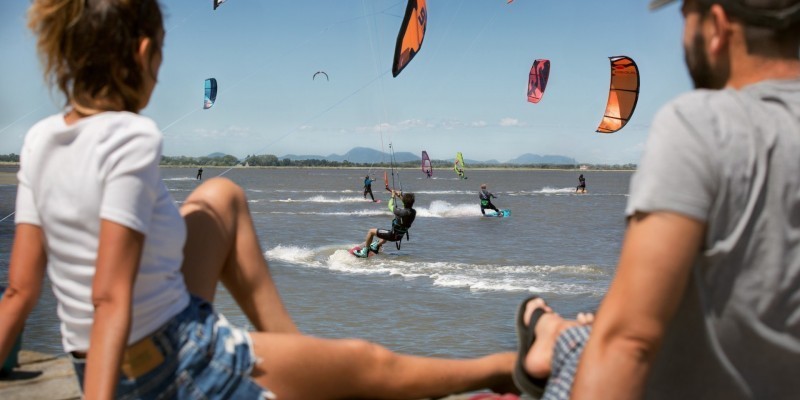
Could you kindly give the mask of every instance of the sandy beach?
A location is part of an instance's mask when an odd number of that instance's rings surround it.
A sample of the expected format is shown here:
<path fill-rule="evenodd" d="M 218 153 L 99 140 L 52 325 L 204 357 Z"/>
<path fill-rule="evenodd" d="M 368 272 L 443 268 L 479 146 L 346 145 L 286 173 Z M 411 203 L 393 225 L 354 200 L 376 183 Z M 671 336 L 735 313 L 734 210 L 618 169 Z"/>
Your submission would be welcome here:
<path fill-rule="evenodd" d="M 0 172 L 0 185 L 16 185 L 17 183 L 16 173 L 4 172 Z"/>

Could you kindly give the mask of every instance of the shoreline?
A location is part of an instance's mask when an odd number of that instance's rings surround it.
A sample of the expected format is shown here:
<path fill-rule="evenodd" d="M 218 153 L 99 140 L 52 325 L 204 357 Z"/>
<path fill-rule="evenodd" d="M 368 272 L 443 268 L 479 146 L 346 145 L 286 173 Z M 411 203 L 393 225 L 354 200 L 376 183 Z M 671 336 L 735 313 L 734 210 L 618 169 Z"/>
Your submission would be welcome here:
<path fill-rule="evenodd" d="M 8 172 L 0 172 L 0 185 L 17 185 L 18 183 L 16 175 L 16 173 Z"/>
<path fill-rule="evenodd" d="M 348 170 L 381 169 L 389 169 L 389 166 L 374 166 L 370 167 L 360 166 L 248 166 L 246 167 L 241 165 L 233 166 L 193 165 L 175 165 L 161 164 L 159 168 L 180 168 L 197 169 L 201 167 L 211 169 L 317 169 L 323 170 L 338 169 Z M 563 171 L 586 172 L 632 172 L 636 170 L 635 168 L 628 169 L 622 168 L 618 169 L 606 168 L 602 168 L 581 170 L 580 168 L 549 168 L 518 166 L 482 166 L 480 167 L 469 167 L 468 170 L 475 171 L 499 171 L 508 170 L 531 171 Z M 9 167 L 19 169 L 19 163 L 13 162 L 0 162 L 0 174 L 5 174 L 4 170 L 8 170 Z M 400 170 L 419 170 L 418 166 L 409 167 L 407 166 L 394 167 Z M 438 168 L 434 171 L 449 171 L 453 168 Z"/>

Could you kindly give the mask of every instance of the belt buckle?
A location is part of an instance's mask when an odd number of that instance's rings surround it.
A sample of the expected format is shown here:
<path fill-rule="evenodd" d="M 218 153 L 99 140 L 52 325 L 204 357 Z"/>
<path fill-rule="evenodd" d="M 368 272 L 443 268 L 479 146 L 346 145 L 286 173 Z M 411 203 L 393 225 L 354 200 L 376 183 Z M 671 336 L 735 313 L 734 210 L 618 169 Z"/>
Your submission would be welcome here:
<path fill-rule="evenodd" d="M 130 379 L 135 379 L 151 371 L 160 365 L 165 361 L 165 357 L 155 343 L 152 336 L 150 336 L 128 347 L 124 352 L 121 367 L 122 372 Z"/>

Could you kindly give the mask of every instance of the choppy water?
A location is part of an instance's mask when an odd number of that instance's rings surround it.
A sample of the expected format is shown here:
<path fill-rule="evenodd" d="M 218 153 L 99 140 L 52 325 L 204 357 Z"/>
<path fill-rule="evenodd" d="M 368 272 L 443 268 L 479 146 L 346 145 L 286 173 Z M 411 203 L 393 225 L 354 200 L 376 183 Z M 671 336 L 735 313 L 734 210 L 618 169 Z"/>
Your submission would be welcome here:
<path fill-rule="evenodd" d="M 614 272 L 624 228 L 624 212 L 630 176 L 628 172 L 585 172 L 589 194 L 574 195 L 578 171 L 468 171 L 469 180 L 458 180 L 453 173 L 435 171 L 434 179 L 427 179 L 418 170 L 403 170 L 398 174 L 404 190 L 416 192 L 418 216 L 408 241 L 398 251 L 389 242 L 380 256 L 357 260 L 346 251 L 363 239 L 368 228 L 388 228 L 392 217 L 386 206 L 387 196 L 380 181 L 384 170 L 372 170 L 379 179 L 372 188 L 382 203 L 366 202 L 360 194 L 365 170 L 289 169 L 234 169 L 225 175 L 245 188 L 264 252 L 289 310 L 303 332 L 324 337 L 359 337 L 376 341 L 396 350 L 424 355 L 471 356 L 514 348 L 513 316 L 517 303 L 529 293 L 541 293 L 564 316 L 597 308 Z M 54 299 L 48 286 L 26 327 L 25 348 L 55 353 L 61 352 Z M 194 169 L 162 168 L 165 183 L 179 203 L 197 186 Z M 483 218 L 480 214 L 477 190 L 481 182 L 500 197 L 493 203 L 512 212 L 511 218 Z M 0 224 L 0 284 L 6 284 L 13 229 L 12 217 Z M 247 323 L 223 288 L 216 305 L 232 322 Z M 0 186 L 0 219 L 13 211 L 15 186 Z M 206 168 L 203 174 L 208 178 L 225 170 Z"/>

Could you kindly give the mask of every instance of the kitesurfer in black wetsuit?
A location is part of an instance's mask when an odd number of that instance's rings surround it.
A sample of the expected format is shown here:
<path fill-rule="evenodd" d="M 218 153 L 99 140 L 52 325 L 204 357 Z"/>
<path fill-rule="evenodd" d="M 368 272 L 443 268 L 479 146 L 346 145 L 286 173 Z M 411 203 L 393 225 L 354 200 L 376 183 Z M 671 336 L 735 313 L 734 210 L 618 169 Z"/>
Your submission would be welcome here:
<path fill-rule="evenodd" d="M 480 185 L 480 189 L 481 189 L 479 193 L 481 209 L 481 213 L 485 216 L 485 209 L 490 209 L 495 211 L 500 216 L 501 212 L 496 206 L 491 203 L 491 198 L 497 198 L 497 196 L 487 190 L 487 186 L 485 183 Z"/>
<path fill-rule="evenodd" d="M 408 237 L 408 231 L 414 221 L 416 215 L 416 211 L 413 207 L 415 199 L 414 193 L 404 193 L 390 189 L 392 193 L 392 198 L 389 203 L 389 207 L 395 216 L 392 222 L 391 230 L 373 228 L 368 231 L 365 241 L 361 249 L 354 253 L 360 257 L 366 257 L 369 250 L 377 254 L 384 243 L 388 241 L 393 242 L 398 242 L 402 241 L 403 237 Z M 395 197 L 400 198 L 403 203 L 403 207 L 395 207 Z M 380 240 L 374 243 L 372 241 L 376 235 Z"/>
<path fill-rule="evenodd" d="M 369 175 L 367 175 L 364 180 L 364 184 L 363 195 L 365 200 L 368 193 L 369 194 L 373 202 L 375 202 L 371 187 L 372 182 L 374 182 L 374 179 L 370 179 Z"/>
<path fill-rule="evenodd" d="M 576 188 L 576 193 L 580 191 L 580 192 L 585 193 L 586 191 L 586 183 L 583 174 L 580 174 L 579 179 L 578 177 L 579 183 L 579 184 Z"/>

